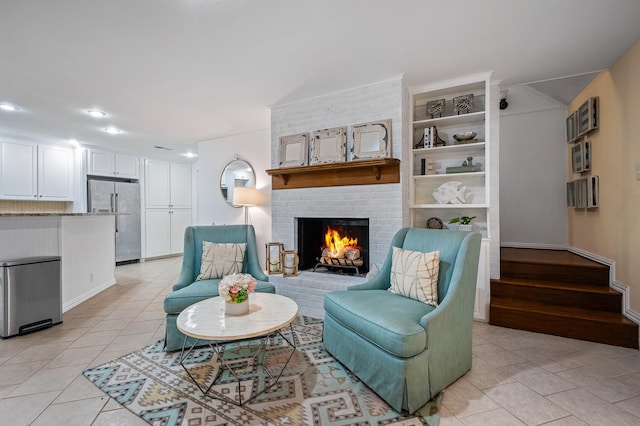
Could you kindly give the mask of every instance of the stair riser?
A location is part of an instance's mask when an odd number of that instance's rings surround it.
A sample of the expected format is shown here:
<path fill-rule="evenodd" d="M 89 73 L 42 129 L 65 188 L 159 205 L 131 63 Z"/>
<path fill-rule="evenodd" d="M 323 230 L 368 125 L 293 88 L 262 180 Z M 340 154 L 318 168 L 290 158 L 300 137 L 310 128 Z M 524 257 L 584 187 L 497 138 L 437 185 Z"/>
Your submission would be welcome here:
<path fill-rule="evenodd" d="M 582 292 L 577 289 L 573 290 L 558 289 L 534 287 L 504 283 L 496 280 L 491 280 L 491 300 L 496 300 L 497 298 L 544 303 L 551 305 L 564 306 L 597 310 L 616 313 L 622 312 L 622 294 L 604 294 L 598 293 Z"/>
<path fill-rule="evenodd" d="M 570 318 L 536 312 L 530 312 L 499 307 L 491 306 L 490 311 L 490 324 L 517 329 L 591 341 L 613 345 L 638 349 L 638 335 L 637 326 L 629 325 L 615 325 L 578 318 Z"/>
<path fill-rule="evenodd" d="M 584 268 L 565 265 L 534 264 L 530 263 L 519 262 L 501 261 L 501 276 L 517 279 L 526 279 L 544 281 L 550 281 L 571 284 L 602 286 L 609 286 L 609 272 L 607 268 Z"/>

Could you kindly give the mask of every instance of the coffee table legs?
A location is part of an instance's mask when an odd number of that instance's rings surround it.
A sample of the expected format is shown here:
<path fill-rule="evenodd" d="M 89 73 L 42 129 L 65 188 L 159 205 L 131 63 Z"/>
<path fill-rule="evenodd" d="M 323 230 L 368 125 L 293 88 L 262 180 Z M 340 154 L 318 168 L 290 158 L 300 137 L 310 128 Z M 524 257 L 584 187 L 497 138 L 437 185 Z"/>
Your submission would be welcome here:
<path fill-rule="evenodd" d="M 193 382 L 197 386 L 204 396 L 208 396 L 225 401 L 238 406 L 241 406 L 249 402 L 276 384 L 287 367 L 296 349 L 292 323 L 290 323 L 289 328 L 291 332 L 291 341 L 284 336 L 280 329 L 263 337 L 262 336 L 260 346 L 255 353 L 250 357 L 254 366 L 257 360 L 259 365 L 262 365 L 264 371 L 270 380 L 270 384 L 266 385 L 263 389 L 244 400 L 242 399 L 241 384 L 242 379 L 247 378 L 249 375 L 237 372 L 224 358 L 225 345 L 231 342 L 226 342 L 220 343 L 216 342 L 207 344 L 218 357 L 220 364 L 220 368 L 216 376 L 208 387 L 198 382 L 184 364 L 185 358 L 189 356 L 202 341 L 198 338 L 191 347 L 187 350 L 187 336 L 185 336 L 180 355 L 180 364 Z M 266 350 L 269 346 L 269 340 L 279 334 L 281 337 L 292 349 L 279 373 L 275 377 L 264 365 L 264 357 Z M 218 394 L 210 394 L 211 389 L 219 380 L 222 375 L 223 368 L 228 370 L 237 382 L 237 400 Z"/>

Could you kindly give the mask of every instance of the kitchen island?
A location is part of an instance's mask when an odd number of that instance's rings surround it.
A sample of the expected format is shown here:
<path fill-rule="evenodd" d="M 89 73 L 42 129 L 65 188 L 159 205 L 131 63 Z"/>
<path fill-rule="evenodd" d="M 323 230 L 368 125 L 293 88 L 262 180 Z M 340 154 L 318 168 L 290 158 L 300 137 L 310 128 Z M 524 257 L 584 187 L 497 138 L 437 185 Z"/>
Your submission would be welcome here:
<path fill-rule="evenodd" d="M 36 256 L 60 256 L 62 260 L 62 295 L 63 313 L 109 287 L 115 283 L 115 215 L 107 213 L 0 213 L 0 260 L 4 260 Z"/>

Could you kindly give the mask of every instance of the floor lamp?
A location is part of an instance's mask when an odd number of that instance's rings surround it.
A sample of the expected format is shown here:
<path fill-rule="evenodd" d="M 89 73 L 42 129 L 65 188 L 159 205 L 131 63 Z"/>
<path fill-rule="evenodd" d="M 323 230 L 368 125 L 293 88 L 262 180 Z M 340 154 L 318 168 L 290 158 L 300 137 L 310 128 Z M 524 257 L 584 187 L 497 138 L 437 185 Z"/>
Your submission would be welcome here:
<path fill-rule="evenodd" d="M 237 206 L 243 206 L 244 210 L 244 223 L 248 225 L 248 207 L 251 206 L 257 205 L 259 201 L 259 192 L 257 189 L 248 187 L 234 187 L 233 199 L 232 203 Z"/>

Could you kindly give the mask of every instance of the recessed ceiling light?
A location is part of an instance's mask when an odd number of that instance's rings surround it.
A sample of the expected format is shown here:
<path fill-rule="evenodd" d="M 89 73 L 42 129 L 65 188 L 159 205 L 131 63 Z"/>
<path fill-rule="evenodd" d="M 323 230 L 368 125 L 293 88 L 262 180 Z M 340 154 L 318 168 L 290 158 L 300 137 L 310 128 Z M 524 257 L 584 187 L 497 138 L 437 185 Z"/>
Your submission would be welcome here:
<path fill-rule="evenodd" d="M 0 109 L 1 109 L 5 111 L 11 111 L 11 112 L 20 110 L 19 109 L 19 108 L 13 105 L 5 103 L 0 103 Z"/>
<path fill-rule="evenodd" d="M 198 154 L 191 152 L 185 152 L 187 153 L 183 153 L 182 155 L 188 158 L 194 158 L 198 156 Z"/>
<path fill-rule="evenodd" d="M 80 143 L 75 139 L 70 139 L 66 142 L 71 145 L 75 147 L 79 147 L 80 145 Z"/>
<path fill-rule="evenodd" d="M 114 135 L 122 133 L 123 132 L 119 129 L 115 127 L 108 127 L 104 129 L 102 129 L 106 132 L 110 134 Z"/>
<path fill-rule="evenodd" d="M 85 112 L 95 118 L 102 118 L 107 116 L 108 115 L 104 112 L 99 110 L 94 109 L 90 109 Z"/>

